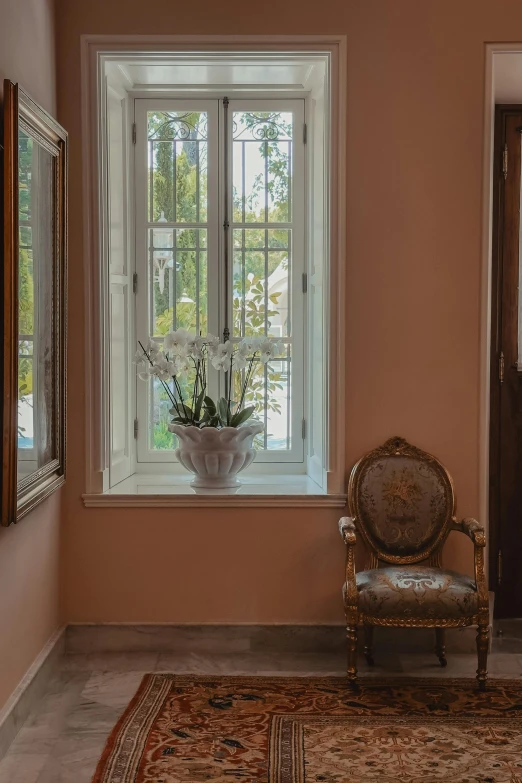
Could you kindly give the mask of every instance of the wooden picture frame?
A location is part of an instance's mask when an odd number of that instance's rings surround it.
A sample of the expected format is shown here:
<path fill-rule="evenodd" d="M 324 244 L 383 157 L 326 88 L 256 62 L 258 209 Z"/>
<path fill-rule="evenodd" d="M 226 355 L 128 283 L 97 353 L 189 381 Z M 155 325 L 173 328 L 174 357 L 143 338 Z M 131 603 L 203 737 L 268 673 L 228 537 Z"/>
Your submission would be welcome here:
<path fill-rule="evenodd" d="M 3 371 L 1 525 L 7 526 L 17 521 L 64 483 L 66 459 L 66 286 L 67 260 L 67 133 L 57 122 L 30 98 L 19 85 L 4 80 L 4 184 Z M 29 409 L 29 428 L 20 426 L 21 410 Z"/>

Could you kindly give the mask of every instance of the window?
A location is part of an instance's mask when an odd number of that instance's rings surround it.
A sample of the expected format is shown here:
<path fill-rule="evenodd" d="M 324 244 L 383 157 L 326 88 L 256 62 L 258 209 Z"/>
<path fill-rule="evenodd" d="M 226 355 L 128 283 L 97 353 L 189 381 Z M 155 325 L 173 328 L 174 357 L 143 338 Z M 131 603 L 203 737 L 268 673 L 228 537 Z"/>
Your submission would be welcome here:
<path fill-rule="evenodd" d="M 86 292 L 89 341 L 93 349 L 86 352 L 89 403 L 87 407 L 88 505 L 103 503 L 94 494 L 107 491 L 125 505 L 128 491 L 160 496 L 168 476 L 189 477 L 175 459 L 175 442 L 168 428 L 170 407 L 159 388 L 137 380 L 132 360 L 138 340 L 161 339 L 170 329 L 182 327 L 239 341 L 245 334 L 256 333 L 284 344 L 284 350 L 256 378 L 253 400 L 265 425 L 255 462 L 248 470 L 255 484 L 302 473 L 288 484 L 293 501 L 309 477 L 307 492 L 331 493 L 331 502 L 344 502 L 343 320 L 344 272 L 344 124 L 341 43 L 321 40 L 319 51 L 299 51 L 292 41 L 251 51 L 216 50 L 203 41 L 197 52 L 166 50 L 126 50 L 123 43 L 87 42 L 90 101 L 86 102 L 86 119 L 94 134 L 86 140 L 87 218 L 92 230 L 86 233 L 86 254 L 91 260 Z M 219 396 L 222 379 L 209 367 L 210 393 Z"/>
<path fill-rule="evenodd" d="M 160 342 L 169 330 L 181 328 L 200 334 L 229 335 L 232 342 L 254 335 L 282 341 L 284 349 L 276 361 L 256 367 L 248 402 L 256 406 L 256 417 L 265 423 L 265 432 L 258 437 L 256 461 L 303 463 L 304 335 L 303 281 L 304 265 L 304 100 L 209 100 L 195 101 L 136 99 L 135 104 L 136 131 L 135 140 L 136 270 L 137 274 L 136 313 L 137 338 L 145 344 L 151 337 Z M 160 382 L 151 380 L 150 385 L 137 384 L 137 463 L 174 461 L 175 437 L 168 431 L 170 402 Z M 211 393 L 222 394 L 223 375 L 209 367 Z"/>

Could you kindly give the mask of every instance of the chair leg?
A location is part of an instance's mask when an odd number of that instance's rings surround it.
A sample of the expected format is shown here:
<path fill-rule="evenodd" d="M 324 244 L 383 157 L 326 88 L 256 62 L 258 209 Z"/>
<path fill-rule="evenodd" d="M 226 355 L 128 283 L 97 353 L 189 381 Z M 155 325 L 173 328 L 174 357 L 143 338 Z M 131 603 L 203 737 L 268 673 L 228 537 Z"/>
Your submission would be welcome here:
<path fill-rule="evenodd" d="M 356 686 L 357 676 L 357 625 L 348 624 L 347 627 L 348 653 L 348 659 L 347 674 L 350 685 Z"/>
<path fill-rule="evenodd" d="M 364 625 L 365 635 L 365 641 L 364 654 L 367 662 L 369 666 L 374 666 L 373 649 L 373 639 L 374 627 L 371 625 Z"/>
<path fill-rule="evenodd" d="M 435 631 L 436 637 L 435 652 L 437 656 L 442 667 L 447 667 L 447 662 L 445 654 L 445 630 L 442 628 L 436 628 Z"/>
<path fill-rule="evenodd" d="M 487 674 L 487 662 L 489 642 L 489 625 L 479 625 L 478 627 L 476 640 L 477 644 L 478 666 L 476 679 L 480 690 L 486 690 Z"/>

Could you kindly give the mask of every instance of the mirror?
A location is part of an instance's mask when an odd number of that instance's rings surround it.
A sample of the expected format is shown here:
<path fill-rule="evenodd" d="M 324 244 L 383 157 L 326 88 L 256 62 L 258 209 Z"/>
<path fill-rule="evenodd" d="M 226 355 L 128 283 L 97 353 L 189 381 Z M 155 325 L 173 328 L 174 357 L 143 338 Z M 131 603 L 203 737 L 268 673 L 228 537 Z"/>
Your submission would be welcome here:
<path fill-rule="evenodd" d="M 16 521 L 63 483 L 65 476 L 65 291 L 66 261 L 66 172 L 67 136 L 65 131 L 17 85 L 6 80 L 4 84 L 4 314 L 2 524 L 8 525 Z"/>

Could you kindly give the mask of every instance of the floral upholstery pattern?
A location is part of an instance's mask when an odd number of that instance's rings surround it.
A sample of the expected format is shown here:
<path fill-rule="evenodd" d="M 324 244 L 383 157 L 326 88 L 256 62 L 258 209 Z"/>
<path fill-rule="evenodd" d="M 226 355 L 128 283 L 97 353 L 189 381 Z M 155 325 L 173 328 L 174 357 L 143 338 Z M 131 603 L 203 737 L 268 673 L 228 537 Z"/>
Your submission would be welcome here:
<path fill-rule="evenodd" d="M 406 455 L 389 455 L 375 460 L 366 465 L 359 479 L 358 504 L 356 515 L 362 523 L 375 549 L 400 557 L 415 555 L 429 547 L 436 539 L 451 513 L 448 503 L 448 493 L 452 490 L 438 464 Z"/>
<path fill-rule="evenodd" d="M 356 582 L 359 595 L 359 609 L 363 614 L 371 617 L 405 619 L 458 619 L 472 616 L 478 611 L 478 596 L 475 581 L 471 578 L 453 571 L 421 566 L 396 566 L 363 571 L 356 574 Z"/>

